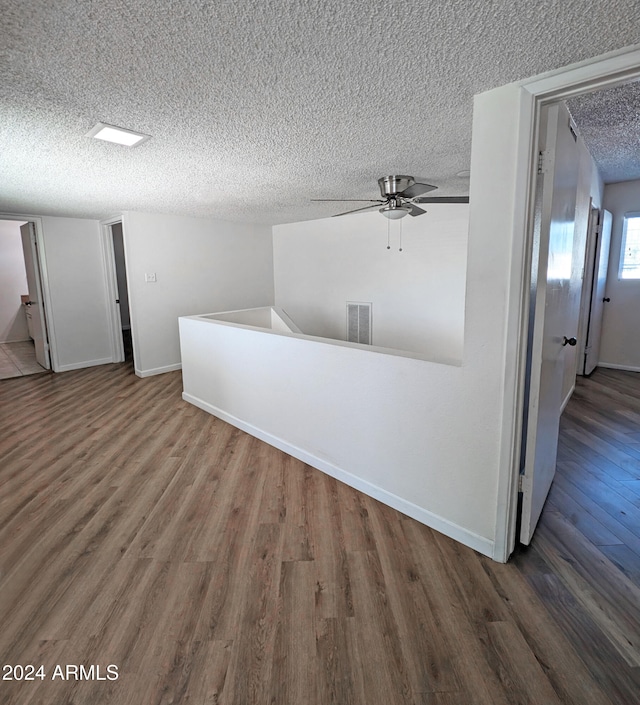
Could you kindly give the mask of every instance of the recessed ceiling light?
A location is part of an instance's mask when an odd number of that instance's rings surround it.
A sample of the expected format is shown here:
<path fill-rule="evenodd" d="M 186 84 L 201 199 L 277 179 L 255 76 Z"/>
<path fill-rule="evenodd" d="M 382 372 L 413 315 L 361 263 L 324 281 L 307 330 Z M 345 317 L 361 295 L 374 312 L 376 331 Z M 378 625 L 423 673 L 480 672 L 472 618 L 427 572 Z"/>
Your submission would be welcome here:
<path fill-rule="evenodd" d="M 131 130 L 102 123 L 97 123 L 96 126 L 89 131 L 86 136 L 130 147 L 136 146 L 149 139 L 150 135 L 145 135 Z"/>
<path fill-rule="evenodd" d="M 470 176 L 470 170 L 463 170 L 456 173 L 456 176 L 462 178 L 469 178 Z"/>

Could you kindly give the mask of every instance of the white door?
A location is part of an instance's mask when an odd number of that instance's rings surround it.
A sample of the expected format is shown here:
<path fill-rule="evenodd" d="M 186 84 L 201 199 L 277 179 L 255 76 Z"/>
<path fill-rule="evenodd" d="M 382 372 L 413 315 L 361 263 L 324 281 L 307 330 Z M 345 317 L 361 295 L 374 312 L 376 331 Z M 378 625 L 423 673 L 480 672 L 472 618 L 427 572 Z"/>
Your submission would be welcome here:
<path fill-rule="evenodd" d="M 20 226 L 27 279 L 32 330 L 37 362 L 46 369 L 50 369 L 49 345 L 47 335 L 41 283 L 34 224 L 30 222 Z"/>
<path fill-rule="evenodd" d="M 533 255 L 531 317 L 529 344 L 529 395 L 525 414 L 524 465 L 521 479 L 523 496 L 520 533 L 521 543 L 530 543 L 555 473 L 565 358 L 570 346 L 575 346 L 579 315 L 575 314 L 576 282 L 572 274 L 576 196 L 579 164 L 578 148 L 569 124 L 569 115 L 564 105 L 556 104 L 543 109 L 540 148 L 543 152 L 541 181 L 538 185 L 536 226 Z"/>
<path fill-rule="evenodd" d="M 604 306 L 606 299 L 606 289 L 612 222 L 612 214 L 605 210 L 595 234 L 596 238 L 593 265 L 593 273 L 589 311 L 586 333 L 584 360 L 584 375 L 590 375 L 596 367 L 598 363 Z"/>

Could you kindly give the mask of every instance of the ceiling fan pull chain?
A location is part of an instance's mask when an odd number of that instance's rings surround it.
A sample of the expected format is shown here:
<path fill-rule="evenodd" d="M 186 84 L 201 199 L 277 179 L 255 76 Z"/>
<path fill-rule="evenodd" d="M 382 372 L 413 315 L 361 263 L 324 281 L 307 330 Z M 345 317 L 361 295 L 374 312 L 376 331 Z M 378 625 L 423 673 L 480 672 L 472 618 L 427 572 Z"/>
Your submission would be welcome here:
<path fill-rule="evenodd" d="M 400 220 L 399 225 L 400 226 L 399 233 L 399 252 L 401 252 L 403 251 L 402 244 L 402 232 L 403 228 L 402 224 L 402 220 Z"/>
<path fill-rule="evenodd" d="M 391 223 L 391 219 L 387 219 L 387 249 L 390 250 L 390 233 Z"/>

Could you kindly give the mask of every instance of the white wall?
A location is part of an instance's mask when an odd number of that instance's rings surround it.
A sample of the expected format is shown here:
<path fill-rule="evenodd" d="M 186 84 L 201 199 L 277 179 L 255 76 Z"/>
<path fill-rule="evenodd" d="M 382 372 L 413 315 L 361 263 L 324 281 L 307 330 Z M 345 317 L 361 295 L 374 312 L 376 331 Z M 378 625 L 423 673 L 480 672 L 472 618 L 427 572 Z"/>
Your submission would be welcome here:
<path fill-rule="evenodd" d="M 42 233 L 46 266 L 46 284 L 49 293 L 51 307 L 48 325 L 52 328 L 55 347 L 52 351 L 53 368 L 56 372 L 112 362 L 109 329 L 106 284 L 101 245 L 101 231 L 99 222 L 94 220 L 52 217 L 41 217 Z"/>
<path fill-rule="evenodd" d="M 469 206 L 465 204 L 426 205 L 427 214 L 391 222 L 391 249 L 387 249 L 389 221 L 377 212 L 282 225 L 273 227 L 275 301 L 306 334 L 346 340 L 346 301 L 372 302 L 373 345 L 416 352 L 435 360 L 458 361 L 462 360 L 467 239 Z M 399 228 L 402 227 L 402 253 L 399 249 Z"/>
<path fill-rule="evenodd" d="M 271 230 L 269 226 L 245 225 L 213 220 L 145 213 L 128 212 L 123 215 L 124 235 L 136 374 L 143 376 L 178 369 L 181 363 L 178 329 L 178 316 L 273 305 L 273 256 Z M 156 274 L 156 283 L 145 283 L 145 274 Z"/>
<path fill-rule="evenodd" d="M 619 280 L 618 275 L 622 238 L 623 217 L 626 212 L 640 211 L 640 180 L 605 185 L 603 206 L 613 214 L 612 233 L 606 295 L 612 301 L 605 303 L 599 362 L 604 366 L 640 371 L 640 280 Z"/>
<path fill-rule="evenodd" d="M 256 330 L 191 317 L 180 319 L 185 399 L 378 499 L 484 553 L 491 555 L 495 509 L 495 474 L 492 469 L 495 452 L 495 415 L 491 408 L 474 408 L 464 400 L 477 394 L 477 384 L 463 368 L 375 352 L 361 346 Z"/>
<path fill-rule="evenodd" d="M 0 220 L 0 342 L 7 342 L 28 340 L 29 336 L 24 308 L 21 303 L 21 295 L 28 294 L 28 290 L 20 230 L 20 221 L 10 221 Z"/>

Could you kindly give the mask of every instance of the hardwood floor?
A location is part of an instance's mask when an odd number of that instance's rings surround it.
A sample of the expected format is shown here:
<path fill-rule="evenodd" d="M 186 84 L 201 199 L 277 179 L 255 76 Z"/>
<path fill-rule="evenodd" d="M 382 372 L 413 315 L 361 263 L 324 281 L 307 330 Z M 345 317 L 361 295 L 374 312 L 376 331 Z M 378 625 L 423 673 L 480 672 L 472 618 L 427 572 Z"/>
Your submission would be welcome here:
<path fill-rule="evenodd" d="M 615 705 L 640 703 L 640 383 L 637 375 L 599 370 L 590 380 L 581 380 L 563 419 L 558 476 L 531 547 L 518 550 L 508 565 L 499 565 L 181 401 L 180 372 L 139 380 L 126 364 L 0 381 L 0 660 L 2 664 L 44 666 L 44 679 L 0 682 L 2 705 L 296 704 L 379 705 Z M 53 678 L 57 666 L 99 666 L 102 680 Z M 118 666 L 118 680 L 105 680 L 109 664 Z"/>

